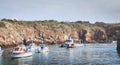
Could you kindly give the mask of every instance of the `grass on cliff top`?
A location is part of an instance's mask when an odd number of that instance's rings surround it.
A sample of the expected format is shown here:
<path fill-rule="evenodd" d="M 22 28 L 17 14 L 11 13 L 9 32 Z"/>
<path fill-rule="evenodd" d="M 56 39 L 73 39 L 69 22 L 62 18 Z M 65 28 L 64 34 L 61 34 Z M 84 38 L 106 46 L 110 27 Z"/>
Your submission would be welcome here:
<path fill-rule="evenodd" d="M 13 24 L 24 25 L 25 25 L 25 22 L 21 21 L 14 20 L 8 19 L 3 19 L 0 21 L 5 21 Z"/>
<path fill-rule="evenodd" d="M 16 20 L 7 19 L 3 19 L 0 21 L 5 21 L 9 22 L 13 24 L 16 24 L 24 26 L 28 25 L 29 26 L 35 24 L 41 24 L 45 26 L 48 26 L 50 28 L 65 28 L 65 26 L 73 27 L 71 28 L 78 27 L 76 28 L 83 26 L 94 27 L 92 26 L 104 27 L 106 24 L 102 22 L 97 22 L 94 24 L 92 24 L 88 21 L 83 21 L 69 22 L 63 22 L 65 21 L 61 22 L 60 22 L 56 20 L 51 20 L 37 21 L 21 21 L 14 19 Z M 0 27 L 4 27 L 5 24 L 4 23 L 0 23 Z"/>

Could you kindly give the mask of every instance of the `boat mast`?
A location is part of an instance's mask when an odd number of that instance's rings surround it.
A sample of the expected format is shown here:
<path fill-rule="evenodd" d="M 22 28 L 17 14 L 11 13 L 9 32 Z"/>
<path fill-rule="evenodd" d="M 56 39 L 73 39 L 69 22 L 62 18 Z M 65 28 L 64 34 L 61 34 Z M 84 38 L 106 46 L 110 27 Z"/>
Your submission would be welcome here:
<path fill-rule="evenodd" d="M 44 32 L 42 32 L 42 45 L 44 42 Z"/>
<path fill-rule="evenodd" d="M 22 29 L 21 35 L 23 39 L 22 42 L 22 44 L 27 45 L 25 33 L 26 32 Z"/>

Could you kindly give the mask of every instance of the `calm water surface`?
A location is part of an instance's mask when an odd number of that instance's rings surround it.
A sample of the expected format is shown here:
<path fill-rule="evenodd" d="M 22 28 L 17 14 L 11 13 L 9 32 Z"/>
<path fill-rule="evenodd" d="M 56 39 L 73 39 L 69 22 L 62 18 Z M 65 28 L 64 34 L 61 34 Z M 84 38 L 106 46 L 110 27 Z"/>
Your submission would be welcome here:
<path fill-rule="evenodd" d="M 77 64 L 82 65 L 80 64 L 85 65 L 97 65 L 95 64 L 100 65 L 120 65 L 120 57 L 117 53 L 116 48 L 116 44 L 86 44 L 83 46 L 69 49 L 67 48 L 59 48 L 59 45 L 53 45 L 49 46 L 49 51 L 50 49 L 49 53 L 36 53 L 32 55 L 34 56 L 22 58 L 18 58 L 14 59 L 10 58 L 7 54 L 8 49 L 5 49 L 4 55 L 0 57 L 0 65 L 48 65 L 46 64 L 53 65 L 64 65 L 62 64 L 70 65 Z"/>

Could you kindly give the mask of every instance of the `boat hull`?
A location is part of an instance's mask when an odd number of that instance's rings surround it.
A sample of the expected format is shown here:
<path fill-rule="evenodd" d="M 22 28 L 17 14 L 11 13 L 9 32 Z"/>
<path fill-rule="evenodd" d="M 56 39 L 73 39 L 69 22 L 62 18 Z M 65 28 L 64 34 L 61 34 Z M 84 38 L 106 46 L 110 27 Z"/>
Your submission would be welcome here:
<path fill-rule="evenodd" d="M 75 44 L 75 46 L 83 46 L 83 44 Z"/>
<path fill-rule="evenodd" d="M 73 44 L 66 44 L 67 48 L 74 48 L 76 46 Z"/>
<path fill-rule="evenodd" d="M 32 56 L 32 52 L 24 52 L 26 53 L 14 54 L 16 53 L 10 55 L 12 56 L 10 57 L 15 58 L 19 58 L 23 57 Z"/>
<path fill-rule="evenodd" d="M 0 56 L 2 56 L 3 52 L 3 50 L 0 50 Z"/>
<path fill-rule="evenodd" d="M 49 51 L 47 50 L 39 50 L 38 53 L 47 53 Z"/>
<path fill-rule="evenodd" d="M 38 51 L 38 53 L 45 53 L 49 51 L 47 47 L 46 47 L 43 49 L 39 48 Z"/>
<path fill-rule="evenodd" d="M 64 48 L 62 47 L 66 47 L 66 45 L 65 44 L 62 44 L 58 47 Z"/>

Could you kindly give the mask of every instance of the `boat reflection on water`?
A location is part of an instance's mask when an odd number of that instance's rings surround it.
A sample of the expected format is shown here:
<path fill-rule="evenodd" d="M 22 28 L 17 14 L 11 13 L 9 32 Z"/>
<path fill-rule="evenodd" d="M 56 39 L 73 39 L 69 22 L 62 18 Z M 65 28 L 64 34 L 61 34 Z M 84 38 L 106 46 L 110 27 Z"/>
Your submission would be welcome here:
<path fill-rule="evenodd" d="M 17 63 L 14 63 L 20 65 L 25 64 L 32 64 L 32 57 L 26 57 L 22 58 L 18 58 L 12 59 L 12 60 Z"/>
<path fill-rule="evenodd" d="M 37 53 L 33 55 L 34 57 L 32 58 L 37 60 L 33 60 L 33 64 L 48 64 L 49 63 L 48 60 L 49 60 L 48 53 Z"/>
<path fill-rule="evenodd" d="M 0 65 L 4 65 L 2 63 L 2 57 L 0 55 Z"/>
<path fill-rule="evenodd" d="M 46 45 L 42 44 L 39 46 L 38 47 L 37 51 L 38 49 L 38 53 L 48 53 L 49 51 L 49 49 Z"/>
<path fill-rule="evenodd" d="M 69 62 L 71 63 L 75 62 L 73 61 L 74 59 L 74 50 L 70 48 L 69 50 L 68 48 L 69 53 L 68 51 L 69 55 Z"/>
<path fill-rule="evenodd" d="M 7 58 L 2 59 L 3 64 L 6 65 L 19 65 L 28 64 L 32 64 L 32 55 L 31 57 L 27 57 L 17 58 L 9 58 L 11 57 Z"/>

